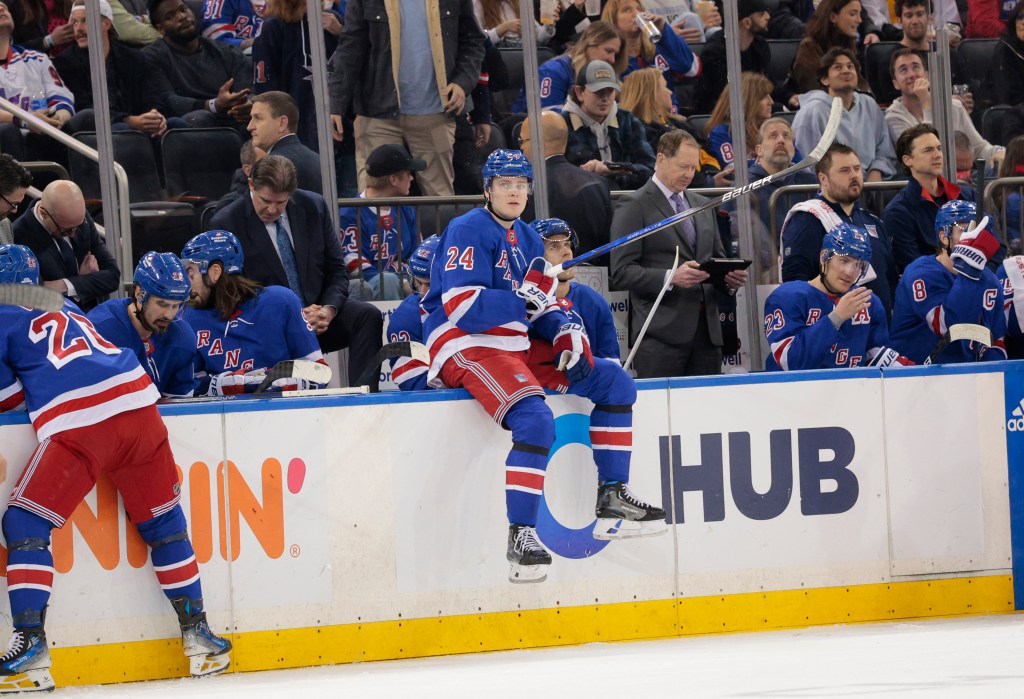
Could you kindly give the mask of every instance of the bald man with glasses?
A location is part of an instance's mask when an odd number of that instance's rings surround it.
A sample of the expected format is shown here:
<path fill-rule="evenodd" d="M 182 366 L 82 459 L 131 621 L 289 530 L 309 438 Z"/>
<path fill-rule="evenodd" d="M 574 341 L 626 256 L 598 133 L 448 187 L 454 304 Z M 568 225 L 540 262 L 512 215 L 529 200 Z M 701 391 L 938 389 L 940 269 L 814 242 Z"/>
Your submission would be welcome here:
<path fill-rule="evenodd" d="M 39 260 L 41 284 L 63 294 L 77 303 L 82 310 L 88 311 L 117 290 L 120 274 L 117 263 L 100 236 L 93 220 L 86 210 L 84 198 L 78 185 L 68 180 L 55 180 L 44 189 L 40 200 L 23 213 L 13 226 L 15 243 L 29 247 Z"/>

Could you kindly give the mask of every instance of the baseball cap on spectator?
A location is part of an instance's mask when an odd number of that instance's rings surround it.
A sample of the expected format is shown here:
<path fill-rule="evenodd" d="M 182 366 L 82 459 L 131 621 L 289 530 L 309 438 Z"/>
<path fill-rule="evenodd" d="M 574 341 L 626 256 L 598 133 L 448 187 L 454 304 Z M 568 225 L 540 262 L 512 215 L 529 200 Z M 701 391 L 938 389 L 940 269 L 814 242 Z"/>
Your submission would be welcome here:
<path fill-rule="evenodd" d="M 584 65 L 577 74 L 576 85 L 584 87 L 595 93 L 609 87 L 621 92 L 621 85 L 616 76 L 614 69 L 609 63 L 599 60 L 592 60 Z"/>
<path fill-rule="evenodd" d="M 98 0 L 98 6 L 101 17 L 107 18 L 111 23 L 110 31 L 113 36 L 117 37 L 117 32 L 113 25 L 113 14 L 111 6 L 107 0 Z M 85 0 L 75 0 L 70 11 L 73 12 L 79 9 L 85 10 Z"/>
<path fill-rule="evenodd" d="M 741 20 L 753 14 L 761 12 L 770 12 L 775 10 L 777 6 L 777 0 L 738 0 L 738 20 Z"/>
<path fill-rule="evenodd" d="M 407 170 L 414 172 L 422 171 L 427 167 L 424 160 L 412 157 L 404 146 L 399 144 L 385 144 L 375 149 L 368 157 L 366 161 L 366 174 L 373 177 L 384 177 Z"/>

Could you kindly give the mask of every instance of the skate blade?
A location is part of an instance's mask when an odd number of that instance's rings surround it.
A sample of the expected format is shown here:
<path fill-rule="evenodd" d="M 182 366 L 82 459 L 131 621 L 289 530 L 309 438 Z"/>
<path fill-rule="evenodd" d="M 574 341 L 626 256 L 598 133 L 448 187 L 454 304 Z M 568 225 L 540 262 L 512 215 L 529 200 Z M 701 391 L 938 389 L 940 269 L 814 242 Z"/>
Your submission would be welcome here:
<path fill-rule="evenodd" d="M 55 684 L 49 669 L 43 668 L 5 676 L 0 675 L 0 694 L 10 694 L 28 692 L 53 692 Z"/>
<path fill-rule="evenodd" d="M 615 540 L 650 537 L 661 535 L 667 531 L 667 526 L 664 520 L 653 520 L 640 522 L 629 520 L 606 518 L 599 518 L 596 523 L 592 534 L 593 538 L 599 540 Z"/>
<path fill-rule="evenodd" d="M 509 581 L 514 584 L 533 583 L 537 583 L 544 582 L 547 577 L 546 565 L 522 565 L 510 562 Z"/>
<path fill-rule="evenodd" d="M 230 653 L 224 653 L 219 655 L 198 655 L 189 657 L 190 665 L 190 672 L 193 677 L 203 677 L 222 673 L 228 669 L 230 665 Z"/>

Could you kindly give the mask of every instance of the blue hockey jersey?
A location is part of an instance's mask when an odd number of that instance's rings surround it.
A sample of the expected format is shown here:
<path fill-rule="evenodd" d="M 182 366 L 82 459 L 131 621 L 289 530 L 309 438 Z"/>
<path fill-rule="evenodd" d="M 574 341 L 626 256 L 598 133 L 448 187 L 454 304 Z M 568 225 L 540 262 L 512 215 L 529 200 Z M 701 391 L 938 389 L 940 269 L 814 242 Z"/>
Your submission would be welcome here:
<path fill-rule="evenodd" d="M 115 415 L 151 405 L 159 399 L 160 394 L 133 354 L 106 340 L 73 302 L 66 300 L 62 312 L 46 312 L 11 306 L 0 306 L 0 411 L 18 407 L 23 399 L 39 441 L 63 431 L 96 424 Z"/>
<path fill-rule="evenodd" d="M 565 297 L 558 301 L 572 321 L 582 324 L 586 331 L 593 356 L 620 360 L 620 350 L 612 314 L 607 300 L 591 287 L 572 281 Z"/>
<path fill-rule="evenodd" d="M 1001 287 L 1007 336 L 1018 337 L 1024 336 L 1024 256 L 1008 256 L 997 271 L 997 281 Z"/>
<path fill-rule="evenodd" d="M 128 314 L 132 299 L 110 299 L 89 311 L 88 317 L 103 337 L 119 347 L 132 351 L 163 397 L 192 397 L 195 385 L 196 334 L 188 323 L 180 319 L 170 324 L 166 332 L 159 334 L 155 333 L 145 340 L 140 337 Z"/>
<path fill-rule="evenodd" d="M 950 271 L 934 256 L 925 256 L 917 259 L 907 266 L 897 288 L 891 326 L 891 345 L 901 354 L 918 363 L 924 363 L 951 325 L 959 323 L 973 323 L 983 325 L 991 330 L 994 347 L 981 351 L 981 358 L 986 361 L 1006 359 L 1005 351 L 1002 347 L 1006 324 L 1000 287 L 992 270 L 984 269 L 980 280 L 976 281 Z M 952 342 L 934 359 L 932 363 L 976 362 L 979 350 L 969 342 Z"/>
<path fill-rule="evenodd" d="M 222 320 L 215 309 L 187 308 L 184 318 L 196 332 L 201 378 L 203 373 L 212 376 L 226 372 L 242 371 L 246 372 L 273 367 L 278 361 L 293 359 L 321 360 L 322 356 L 315 334 L 303 318 L 301 303 L 292 290 L 279 286 L 267 286 L 256 297 L 243 303 L 230 319 Z"/>
<path fill-rule="evenodd" d="M 419 294 L 412 294 L 404 299 L 391 315 L 387 329 L 388 342 L 417 342 L 422 343 L 423 337 L 422 312 Z M 392 362 L 392 381 L 403 391 L 428 389 L 427 380 L 428 365 L 409 357 L 399 357 Z"/>
<path fill-rule="evenodd" d="M 339 210 L 340 224 L 343 235 L 342 245 L 344 252 L 344 259 L 350 279 L 355 277 L 361 268 L 364 280 L 369 281 L 377 277 L 379 272 L 378 259 L 384 271 L 400 274 L 401 265 L 412 253 L 418 245 L 415 208 L 403 206 L 398 207 L 380 207 L 380 211 L 375 207 L 343 208 Z M 361 236 L 356 218 L 357 214 L 362 231 Z"/>
<path fill-rule="evenodd" d="M 805 281 L 795 281 L 782 284 L 771 293 L 765 303 L 764 332 L 771 348 L 764 367 L 769 371 L 834 368 L 856 366 L 867 363 L 889 342 L 885 309 L 877 295 L 872 293 L 870 306 L 843 323 L 837 330 L 827 316 L 835 309 L 839 299 L 822 291 Z"/>
<path fill-rule="evenodd" d="M 475 209 L 452 220 L 441 237 L 431 268 L 431 288 L 422 303 L 425 310 L 424 334 L 431 359 L 428 381 L 435 387 L 444 386 L 436 378 L 442 366 L 453 354 L 469 348 L 486 347 L 507 351 L 525 351 L 529 349 L 531 324 L 527 317 L 525 301 L 516 294 L 533 259 L 544 257 L 543 239 L 528 225 L 518 220 L 507 230 L 484 209 Z M 532 327 L 536 335 L 548 341 L 552 341 L 560 326 L 569 320 L 561 307 L 554 305 L 546 313 L 534 319 Z"/>
<path fill-rule="evenodd" d="M 203 14 L 201 22 L 201 31 L 205 37 L 237 46 L 245 39 L 254 39 L 259 36 L 263 21 L 262 16 L 266 6 L 266 0 L 206 0 L 203 4 Z"/>

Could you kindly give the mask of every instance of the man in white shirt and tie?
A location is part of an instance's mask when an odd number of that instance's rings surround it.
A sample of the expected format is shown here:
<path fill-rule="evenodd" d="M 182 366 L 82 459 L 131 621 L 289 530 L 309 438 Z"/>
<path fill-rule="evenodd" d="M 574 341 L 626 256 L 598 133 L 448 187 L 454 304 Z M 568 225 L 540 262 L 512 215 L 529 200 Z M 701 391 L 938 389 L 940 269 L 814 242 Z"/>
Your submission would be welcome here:
<path fill-rule="evenodd" d="M 699 269 L 701 263 L 711 258 L 725 257 L 725 250 L 716 225 L 714 211 L 709 209 L 638 241 L 615 249 L 611 256 L 611 282 L 615 289 L 630 291 L 630 345 L 634 342 L 664 284 L 666 272 L 671 269 L 678 246 L 680 264 L 672 274 L 671 286 L 657 309 L 633 363 L 638 378 L 720 374 L 722 337 L 717 300 L 717 290 L 735 291 L 746 282 L 747 271 L 735 271 L 714 278 Z M 686 191 L 699 165 L 699 144 L 683 130 L 673 130 L 663 135 L 658 144 L 654 176 L 620 205 L 614 216 L 610 238 L 614 240 L 682 211 L 706 203 L 708 199 Z"/>

